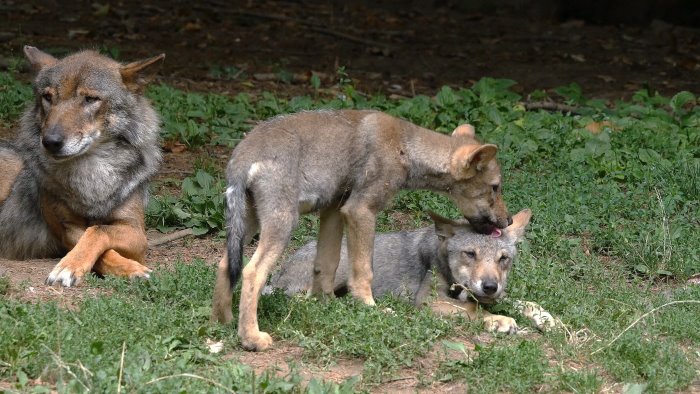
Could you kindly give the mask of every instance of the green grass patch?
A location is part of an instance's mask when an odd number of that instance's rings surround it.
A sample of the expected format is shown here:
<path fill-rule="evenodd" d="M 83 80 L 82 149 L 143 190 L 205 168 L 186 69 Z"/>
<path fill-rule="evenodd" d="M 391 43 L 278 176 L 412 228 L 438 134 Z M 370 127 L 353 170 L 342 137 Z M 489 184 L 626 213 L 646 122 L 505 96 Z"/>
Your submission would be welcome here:
<path fill-rule="evenodd" d="M 568 334 L 550 333 L 534 337 L 498 337 L 460 359 L 442 358 L 437 375 L 421 374 L 420 382 L 464 382 L 472 392 L 517 392 L 550 391 L 597 392 L 619 387 L 650 392 L 682 391 L 699 378 L 700 363 L 699 304 L 675 302 L 700 299 L 700 286 L 685 285 L 688 278 L 700 271 L 700 110 L 695 95 L 685 91 L 668 98 L 643 89 L 627 101 L 589 100 L 577 84 L 532 93 L 536 98 L 553 98 L 577 107 L 577 114 L 526 110 L 512 88 L 514 81 L 484 78 L 468 88 L 443 88 L 434 95 L 395 100 L 379 95 L 365 95 L 357 92 L 340 69 L 337 95 L 327 96 L 316 90 L 309 96 L 287 98 L 265 93 L 256 96 L 189 93 L 166 86 L 154 86 L 147 92 L 164 119 L 163 138 L 183 142 L 193 149 L 206 144 L 234 145 L 255 122 L 278 114 L 316 108 L 376 108 L 447 134 L 459 123 L 471 122 L 482 139 L 498 145 L 503 177 L 504 196 L 512 213 L 529 206 L 534 216 L 509 280 L 509 298 L 538 302 L 567 325 Z M 89 285 L 107 289 L 110 295 L 86 299 L 73 311 L 48 303 L 31 304 L 0 297 L 0 376 L 24 391 L 28 380 L 39 378 L 62 391 L 116 391 L 122 345 L 127 344 L 122 384 L 129 391 L 215 390 L 206 381 L 182 377 L 149 382 L 160 377 L 194 371 L 231 389 L 246 391 L 268 387 L 296 390 L 342 390 L 319 381 L 306 386 L 294 372 L 285 377 L 252 374 L 249 368 L 207 353 L 203 343 L 210 336 L 224 341 L 228 349 L 238 348 L 235 328 L 208 325 L 213 271 L 200 263 L 161 273 L 150 282 L 94 281 Z M 391 299 L 379 301 L 380 308 L 366 308 L 344 299 L 320 302 L 277 295 L 263 296 L 260 306 L 261 330 L 304 347 L 304 362 L 326 367 L 339 357 L 364 361 L 363 382 L 352 389 L 372 388 L 401 374 L 402 367 L 413 366 L 435 345 L 478 333 L 478 324 L 436 317 Z M 222 232 L 224 179 L 217 167 L 200 162 L 186 179 L 167 182 L 176 195 L 162 194 L 157 186 L 147 213 L 148 225 L 166 231 L 180 227 L 194 228 L 198 234 Z M 390 209 L 404 214 L 416 225 L 428 225 L 426 210 L 453 217 L 459 215 L 449 200 L 430 192 L 403 191 L 396 196 Z M 6 74 L 0 74 L 0 122 L 16 122 L 24 102 L 30 100 L 30 89 Z M 295 247 L 315 237 L 319 218 L 307 214 L 294 234 Z M 387 209 L 378 218 L 378 229 L 389 232 L 397 227 Z M 496 309 L 516 317 L 521 326 L 533 328 L 505 303 Z M 396 314 L 380 313 L 383 307 L 391 307 Z"/>

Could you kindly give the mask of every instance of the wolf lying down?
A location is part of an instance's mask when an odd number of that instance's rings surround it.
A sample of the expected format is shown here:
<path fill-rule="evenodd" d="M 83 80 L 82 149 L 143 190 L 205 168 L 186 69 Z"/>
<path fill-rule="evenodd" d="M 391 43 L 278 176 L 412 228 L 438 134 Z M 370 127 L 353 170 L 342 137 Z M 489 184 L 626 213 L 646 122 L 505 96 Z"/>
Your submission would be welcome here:
<path fill-rule="evenodd" d="M 410 299 L 417 306 L 428 305 L 439 314 L 462 313 L 472 319 L 483 318 L 487 331 L 517 333 L 517 324 L 513 318 L 492 314 L 486 311 L 477 311 L 477 303 L 490 304 L 504 296 L 507 278 L 517 252 L 516 244 L 524 237 L 525 228 L 531 219 L 531 211 L 526 209 L 513 216 L 512 224 L 499 233 L 484 235 L 475 232 L 466 220 L 453 221 L 431 213 L 434 226 L 401 232 L 377 234 L 374 245 L 372 293 L 378 296 L 389 294 Z M 282 289 L 289 295 L 310 291 L 313 280 L 313 264 L 316 248 L 316 241 L 304 246 L 282 264 L 281 268 L 271 278 L 268 292 L 275 288 Z M 347 293 L 347 284 L 351 274 L 345 242 L 343 242 L 340 262 L 335 277 L 335 296 L 341 296 Z M 430 297 L 434 289 L 438 297 Z"/>

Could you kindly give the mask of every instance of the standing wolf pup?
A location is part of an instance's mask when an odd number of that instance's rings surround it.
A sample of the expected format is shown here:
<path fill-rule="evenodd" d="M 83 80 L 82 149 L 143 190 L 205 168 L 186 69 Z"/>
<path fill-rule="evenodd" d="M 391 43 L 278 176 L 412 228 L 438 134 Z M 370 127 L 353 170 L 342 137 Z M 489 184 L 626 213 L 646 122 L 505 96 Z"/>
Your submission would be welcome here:
<path fill-rule="evenodd" d="M 483 145 L 476 141 L 473 126 L 459 126 L 450 137 L 379 112 L 346 110 L 342 111 L 312 111 L 277 117 L 258 125 L 234 150 L 227 168 L 227 254 L 219 264 L 213 302 L 212 319 L 226 323 L 232 320 L 231 291 L 242 271 L 242 247 L 260 228 L 260 240 L 252 259 L 244 268 L 239 313 L 238 335 L 245 350 L 265 350 L 273 341 L 268 334 L 259 330 L 257 315 L 258 298 L 271 268 L 287 246 L 300 214 L 320 210 L 320 226 L 312 289 L 313 293 L 332 295 L 336 270 L 339 262 L 343 227 L 347 228 L 348 252 L 352 267 L 349 288 L 352 295 L 368 305 L 373 305 L 371 264 L 376 214 L 402 188 L 435 190 L 450 196 L 467 219 L 482 233 L 508 226 L 511 221 L 501 195 L 501 171 L 495 159 L 498 147 L 489 144 Z"/>
<path fill-rule="evenodd" d="M 18 134 L 12 142 L 0 142 L 0 245 L 0 257 L 14 259 L 63 257 L 46 279 L 47 284 L 74 285 L 88 272 L 134 277 L 148 277 L 149 269 L 143 265 L 147 244 L 144 222 L 144 207 L 147 196 L 147 181 L 157 170 L 161 161 L 159 138 L 160 120 L 142 92 L 147 80 L 149 67 L 161 61 L 164 55 L 124 65 L 92 51 L 82 51 L 59 60 L 31 46 L 25 46 L 23 51 L 36 73 L 33 86 L 36 99 L 22 117 Z"/>
<path fill-rule="evenodd" d="M 513 223 L 498 236 L 477 234 L 465 220 L 454 221 L 432 214 L 434 226 L 403 232 L 377 234 L 374 242 L 372 292 L 378 297 L 388 294 L 409 299 L 417 306 L 427 305 L 435 283 L 437 298 L 428 304 L 435 312 L 465 314 L 471 319 L 482 318 L 488 331 L 515 333 L 518 326 L 513 318 L 491 314 L 486 311 L 477 312 L 477 305 L 473 300 L 483 304 L 491 304 L 504 295 L 507 279 L 517 252 L 516 244 L 522 239 L 532 213 L 528 208 L 513 216 Z M 270 280 L 271 287 L 283 289 L 289 295 L 310 290 L 312 285 L 313 262 L 316 248 L 315 241 L 305 245 L 283 263 L 279 271 Z M 333 288 L 337 296 L 347 293 L 347 284 L 350 277 L 350 267 L 346 248 L 344 244 Z M 466 301 L 461 301 L 462 296 L 466 296 Z"/>

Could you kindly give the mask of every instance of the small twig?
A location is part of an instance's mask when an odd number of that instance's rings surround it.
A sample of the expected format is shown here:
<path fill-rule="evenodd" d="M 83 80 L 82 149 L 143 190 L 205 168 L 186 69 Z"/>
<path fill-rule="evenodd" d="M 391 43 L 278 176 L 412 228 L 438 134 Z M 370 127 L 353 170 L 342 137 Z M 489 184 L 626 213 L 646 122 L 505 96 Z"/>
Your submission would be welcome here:
<path fill-rule="evenodd" d="M 153 247 L 157 246 L 177 240 L 193 234 L 191 229 L 183 229 L 185 230 L 180 230 L 173 233 L 167 234 L 161 237 L 151 240 L 149 240 L 148 245 L 149 247 Z"/>
<path fill-rule="evenodd" d="M 696 300 L 682 300 L 678 301 L 674 301 L 664 304 L 649 311 L 642 315 L 626 328 L 612 340 L 607 344 L 596 350 L 591 353 L 591 356 L 610 346 L 615 342 L 625 333 L 642 320 L 651 314 L 665 307 L 670 306 L 676 304 L 682 304 L 693 303 L 700 304 L 700 301 Z"/>
<path fill-rule="evenodd" d="M 51 354 L 54 361 L 61 370 L 64 370 L 71 376 L 80 384 L 85 388 L 86 392 L 90 392 L 90 388 L 78 378 L 78 376 L 71 370 L 70 365 L 66 363 L 61 359 L 59 355 L 52 351 L 49 347 L 44 344 L 41 345 Z"/>
<path fill-rule="evenodd" d="M 118 379 L 117 394 L 121 394 L 121 386 L 123 374 L 123 370 L 125 353 L 125 349 L 126 345 L 125 340 L 123 343 L 120 361 L 120 365 L 119 370 Z"/>
<path fill-rule="evenodd" d="M 579 114 L 579 108 L 572 106 L 555 102 L 545 101 L 539 102 L 524 102 L 523 104 L 526 110 L 530 111 L 542 109 L 543 110 L 552 111 L 567 112 L 573 114 Z"/>
<path fill-rule="evenodd" d="M 144 385 L 152 384 L 163 380 L 180 377 L 187 377 L 201 380 L 224 390 L 230 393 L 236 393 L 236 392 L 225 386 L 213 380 L 196 375 L 188 373 L 181 373 L 183 374 L 178 374 L 165 376 L 154 379 L 145 383 Z"/>

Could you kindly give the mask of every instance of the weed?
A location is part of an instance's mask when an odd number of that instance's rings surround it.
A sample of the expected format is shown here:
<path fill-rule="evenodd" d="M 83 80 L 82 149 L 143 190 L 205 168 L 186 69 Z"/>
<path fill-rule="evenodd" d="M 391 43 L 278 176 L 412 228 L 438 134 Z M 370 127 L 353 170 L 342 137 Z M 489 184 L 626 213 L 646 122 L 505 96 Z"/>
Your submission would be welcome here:
<path fill-rule="evenodd" d="M 11 288 L 11 284 L 10 280 L 7 276 L 1 275 L 0 276 L 0 296 L 2 296 L 6 295 L 10 292 Z"/>

